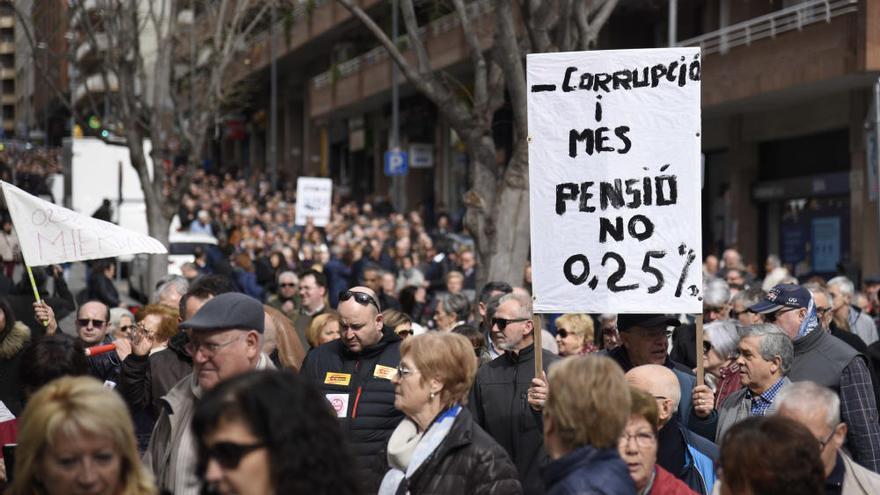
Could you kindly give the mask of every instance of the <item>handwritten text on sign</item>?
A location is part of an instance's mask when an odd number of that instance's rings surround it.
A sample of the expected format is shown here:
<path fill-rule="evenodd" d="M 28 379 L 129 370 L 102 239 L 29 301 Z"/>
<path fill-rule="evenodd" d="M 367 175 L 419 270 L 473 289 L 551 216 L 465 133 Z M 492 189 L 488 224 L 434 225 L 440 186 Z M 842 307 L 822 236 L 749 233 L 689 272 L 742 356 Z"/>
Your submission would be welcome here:
<path fill-rule="evenodd" d="M 148 253 L 164 253 L 168 251 L 163 244 L 154 238 L 125 229 L 108 222 L 96 219 L 53 204 L 31 195 L 16 187 L 4 182 L 2 186 L 5 199 L 22 248 L 22 254 L 27 265 L 37 266 L 82 260 L 106 258 L 129 254 Z"/>
<path fill-rule="evenodd" d="M 699 262 L 701 258 L 700 152 L 700 56 L 697 48 L 578 52 L 529 55 L 527 61 L 531 229 L 535 310 L 541 312 L 631 313 L 635 312 L 694 313 L 702 311 Z"/>
<path fill-rule="evenodd" d="M 295 223 L 298 225 L 305 225 L 310 218 L 314 225 L 320 227 L 326 226 L 330 222 L 332 195 L 332 181 L 328 178 L 300 177 L 297 182 L 297 190 L 296 213 Z"/>

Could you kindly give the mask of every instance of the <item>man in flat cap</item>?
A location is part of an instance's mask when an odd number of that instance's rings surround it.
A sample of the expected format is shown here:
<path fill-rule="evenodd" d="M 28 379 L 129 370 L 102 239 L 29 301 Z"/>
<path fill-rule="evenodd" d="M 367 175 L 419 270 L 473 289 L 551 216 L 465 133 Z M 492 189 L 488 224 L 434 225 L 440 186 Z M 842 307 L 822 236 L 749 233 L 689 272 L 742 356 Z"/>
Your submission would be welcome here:
<path fill-rule="evenodd" d="M 191 429 L 191 421 L 195 403 L 203 393 L 224 380 L 255 369 L 273 368 L 270 359 L 261 352 L 264 317 L 263 307 L 257 300 L 240 293 L 224 293 L 216 296 L 204 304 L 194 316 L 179 326 L 189 334 L 187 349 L 193 359 L 193 371 L 174 386 L 162 399 L 162 411 L 154 427 L 144 462 L 153 471 L 160 491 L 180 495 L 198 495 L 201 489 L 200 482 L 196 474 L 197 448 Z"/>
<path fill-rule="evenodd" d="M 619 314 L 618 319 L 618 327 L 622 345 L 607 352 L 608 356 L 615 360 L 626 372 L 635 367 L 646 365 L 659 365 L 670 369 L 676 376 L 679 382 L 681 395 L 678 410 L 678 419 L 682 425 L 713 442 L 717 423 L 717 414 L 714 410 L 714 394 L 704 385 L 696 387 L 696 378 L 687 367 L 669 358 L 668 351 L 669 338 L 671 334 L 670 328 L 679 326 L 680 322 L 671 315 L 659 314 Z"/>

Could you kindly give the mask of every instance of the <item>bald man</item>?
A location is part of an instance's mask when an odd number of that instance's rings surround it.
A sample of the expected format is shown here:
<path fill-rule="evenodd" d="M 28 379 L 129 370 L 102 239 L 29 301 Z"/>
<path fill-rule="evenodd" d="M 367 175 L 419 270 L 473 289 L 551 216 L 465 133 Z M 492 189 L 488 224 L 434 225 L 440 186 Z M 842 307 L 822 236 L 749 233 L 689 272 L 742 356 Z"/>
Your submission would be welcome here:
<path fill-rule="evenodd" d="M 342 430 L 348 437 L 357 461 L 357 466 L 364 493 L 376 493 L 383 477 L 388 468 L 386 455 L 376 455 L 387 447 L 389 437 L 404 416 L 394 407 L 395 393 L 391 381 L 400 363 L 400 338 L 392 329 L 383 326 L 383 317 L 375 292 L 368 287 L 356 286 L 340 294 L 338 309 L 340 317 L 340 338 L 314 348 L 308 353 L 302 367 L 301 375 L 320 389 L 337 414 Z"/>
<path fill-rule="evenodd" d="M 658 409 L 659 430 L 657 436 L 657 464 L 676 476 L 697 493 L 707 495 L 711 493 L 715 480 L 715 463 L 718 457 L 718 450 L 715 444 L 684 428 L 679 422 L 675 414 L 681 399 L 681 388 L 675 373 L 667 367 L 659 365 L 641 365 L 633 368 L 625 374 L 627 383 L 632 387 L 646 392 L 654 396 L 657 401 Z"/>

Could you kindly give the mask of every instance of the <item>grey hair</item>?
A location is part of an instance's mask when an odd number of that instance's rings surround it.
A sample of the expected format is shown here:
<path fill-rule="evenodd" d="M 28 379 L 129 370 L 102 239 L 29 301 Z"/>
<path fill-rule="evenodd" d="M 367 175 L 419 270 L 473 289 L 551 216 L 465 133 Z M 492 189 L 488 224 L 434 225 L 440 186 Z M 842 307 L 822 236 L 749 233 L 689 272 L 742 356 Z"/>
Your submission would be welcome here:
<path fill-rule="evenodd" d="M 773 269 L 781 267 L 781 260 L 778 255 L 773 254 L 769 254 L 767 258 L 767 264 L 769 264 Z"/>
<path fill-rule="evenodd" d="M 447 313 L 454 314 L 457 320 L 464 321 L 468 320 L 468 314 L 470 311 L 470 305 L 467 297 L 462 294 L 449 294 L 442 298 L 440 302 Z"/>
<path fill-rule="evenodd" d="M 765 293 L 760 288 L 756 287 L 755 288 L 751 288 L 737 292 L 731 299 L 731 303 L 734 304 L 741 303 L 746 308 L 747 308 L 759 302 L 764 297 Z"/>
<path fill-rule="evenodd" d="M 279 273 L 276 281 L 280 281 L 282 276 L 291 275 L 296 279 L 300 279 L 299 278 L 295 271 L 289 270 L 284 270 Z"/>
<path fill-rule="evenodd" d="M 824 295 L 828 304 L 831 304 L 832 298 L 830 292 L 825 288 L 817 284 L 809 283 L 803 286 L 810 291 L 813 296 L 814 300 L 817 293 Z"/>
<path fill-rule="evenodd" d="M 532 299 L 527 295 L 515 292 L 508 294 L 506 294 L 499 299 L 499 306 L 511 300 L 517 302 L 519 309 L 518 317 L 525 318 L 532 318 Z"/>
<path fill-rule="evenodd" d="M 728 303 L 730 299 L 730 292 L 728 284 L 723 280 L 719 279 L 715 279 L 708 282 L 708 283 L 704 290 L 703 298 L 703 306 L 722 306 Z"/>
<path fill-rule="evenodd" d="M 109 320 L 111 325 L 117 327 L 122 317 L 128 317 L 133 322 L 136 320 L 132 312 L 127 309 L 119 307 L 114 307 L 109 310 L 110 315 Z"/>
<path fill-rule="evenodd" d="M 841 422 L 840 413 L 840 400 L 838 394 L 826 387 L 811 381 L 802 381 L 794 383 L 782 388 L 775 400 L 772 408 L 776 414 L 779 409 L 783 407 L 794 410 L 807 416 L 817 410 L 824 410 L 826 423 L 832 430 Z"/>
<path fill-rule="evenodd" d="M 855 290 L 853 282 L 845 276 L 837 276 L 828 281 L 827 284 L 829 286 L 833 285 L 839 287 L 840 291 L 844 296 L 848 296 L 853 297 Z"/>
<path fill-rule="evenodd" d="M 777 326 L 769 323 L 760 324 L 743 327 L 740 332 L 740 338 L 751 337 L 761 337 L 761 343 L 759 349 L 762 358 L 767 361 L 773 360 L 776 356 L 780 356 L 781 360 L 781 369 L 783 377 L 787 375 L 791 368 L 794 352 L 792 339 Z"/>
<path fill-rule="evenodd" d="M 735 357 L 737 350 L 737 345 L 739 340 L 738 327 L 733 320 L 722 320 L 709 323 L 704 326 L 704 332 L 709 342 L 711 342 L 712 346 L 722 358 L 729 359 Z"/>
<path fill-rule="evenodd" d="M 604 323 L 609 321 L 613 321 L 617 319 L 617 314 L 608 313 L 604 313 L 599 315 L 598 319 L 600 323 Z"/>
<path fill-rule="evenodd" d="M 187 293 L 189 287 L 189 283 L 183 276 L 175 276 L 158 286 L 151 299 L 151 303 L 156 304 L 160 301 L 163 295 L 168 292 L 174 291 L 182 297 Z"/>

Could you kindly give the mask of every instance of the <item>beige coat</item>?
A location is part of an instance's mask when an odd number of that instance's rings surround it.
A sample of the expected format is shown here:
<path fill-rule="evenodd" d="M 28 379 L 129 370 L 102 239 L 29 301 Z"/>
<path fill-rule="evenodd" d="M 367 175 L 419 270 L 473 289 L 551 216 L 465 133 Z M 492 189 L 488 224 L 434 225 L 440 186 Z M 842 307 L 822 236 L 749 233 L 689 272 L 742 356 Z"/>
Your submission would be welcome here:
<path fill-rule="evenodd" d="M 840 452 L 845 468 L 844 481 L 842 487 L 842 495 L 873 495 L 880 494 L 880 475 L 861 466 L 854 461 L 847 455 L 842 452 Z"/>

